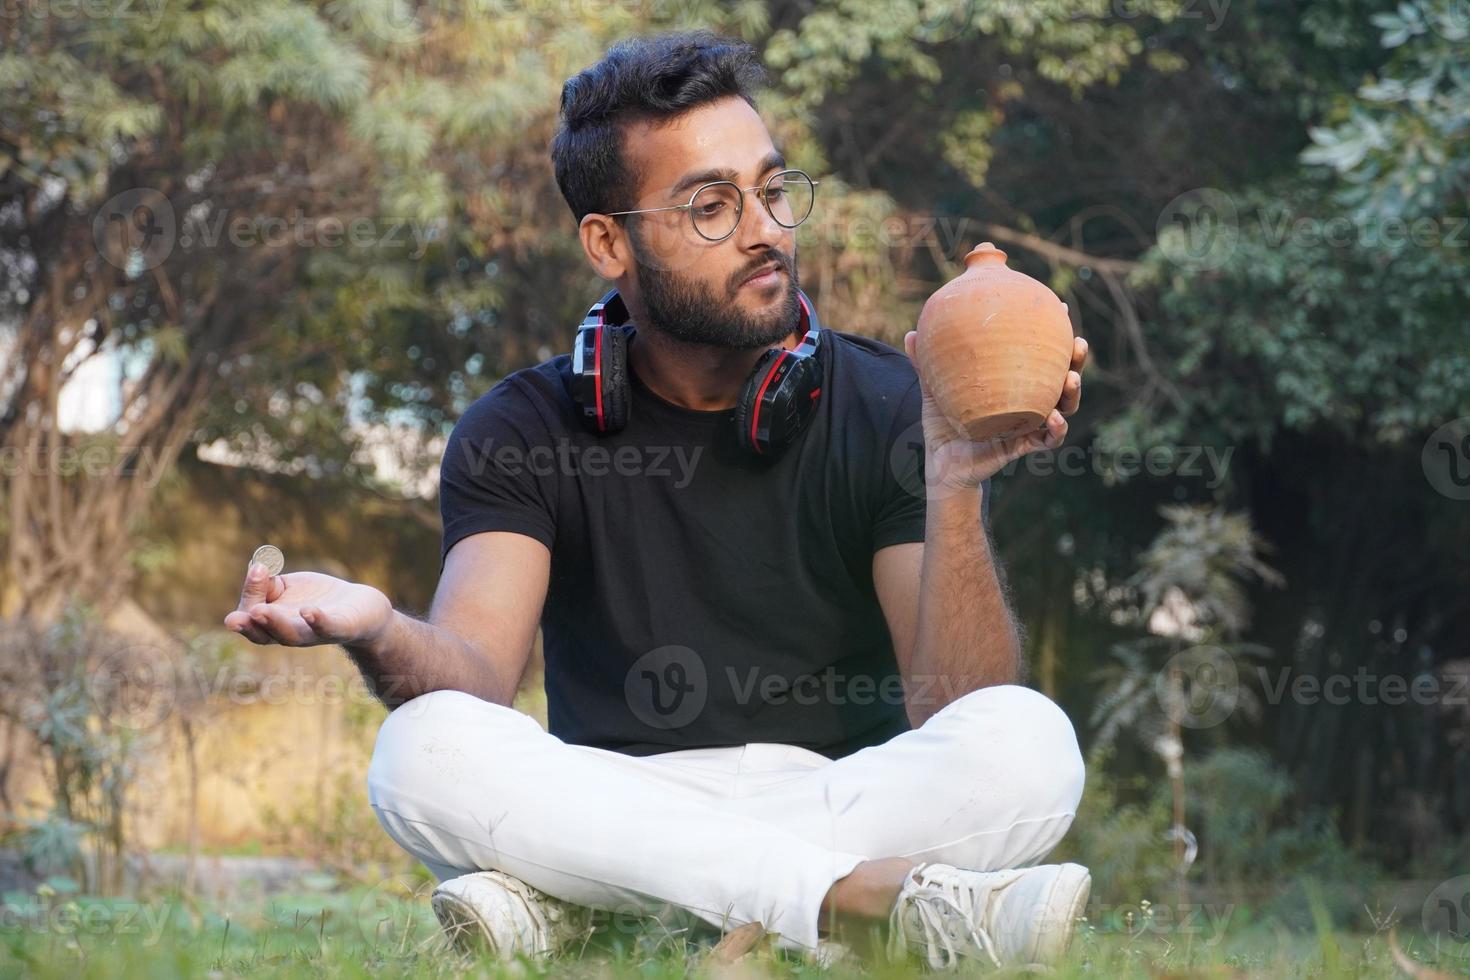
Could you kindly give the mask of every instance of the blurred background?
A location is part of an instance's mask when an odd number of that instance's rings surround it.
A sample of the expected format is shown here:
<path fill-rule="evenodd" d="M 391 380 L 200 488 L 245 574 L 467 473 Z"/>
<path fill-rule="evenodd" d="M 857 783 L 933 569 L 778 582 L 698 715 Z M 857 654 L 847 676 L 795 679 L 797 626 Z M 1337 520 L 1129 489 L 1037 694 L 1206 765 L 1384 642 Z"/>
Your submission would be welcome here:
<path fill-rule="evenodd" d="M 366 807 L 363 772 L 381 712 L 338 649 L 256 648 L 221 628 L 254 547 L 274 542 L 289 564 L 374 584 L 411 611 L 428 607 L 438 571 L 437 464 L 450 426 L 504 374 L 563 352 L 602 284 L 587 268 L 547 158 L 562 83 L 625 35 L 706 26 L 756 44 L 772 77 L 759 109 L 792 164 L 822 178 L 816 212 L 797 234 L 802 282 L 828 326 L 900 344 L 926 298 L 986 239 L 1063 296 L 1094 357 L 1066 450 L 1020 462 L 995 483 L 992 523 L 1026 639 L 1031 682 L 1069 710 L 1093 765 L 1066 856 L 1090 863 L 1096 882 L 1089 927 L 1162 956 L 1214 935 L 1212 908 L 1233 928 L 1376 935 L 1400 921 L 1441 964 L 1470 934 L 1470 156 L 1470 6 L 1463 0 L 962 0 L 703 3 L 698 0 L 2 0 L 0 22 L 0 884 L 15 963 L 54 941 L 57 908 L 103 909 L 99 936 L 117 940 L 119 910 L 185 907 L 188 928 L 269 934 L 275 918 L 247 926 L 240 902 L 285 893 L 310 913 L 342 892 L 360 920 L 387 881 L 415 880 Z M 527 673 L 520 707 L 545 718 L 539 667 Z"/>

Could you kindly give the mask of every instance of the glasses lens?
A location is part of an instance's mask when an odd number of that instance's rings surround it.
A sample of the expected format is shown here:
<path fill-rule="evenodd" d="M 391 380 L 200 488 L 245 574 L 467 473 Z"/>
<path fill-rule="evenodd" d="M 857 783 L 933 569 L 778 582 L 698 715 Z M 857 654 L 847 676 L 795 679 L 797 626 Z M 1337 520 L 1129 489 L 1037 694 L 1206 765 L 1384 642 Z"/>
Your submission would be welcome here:
<path fill-rule="evenodd" d="M 708 185 L 699 190 L 692 201 L 691 214 L 696 230 L 704 237 L 710 239 L 723 239 L 733 232 L 738 222 L 743 201 L 740 191 L 734 183 L 720 182 Z"/>
<path fill-rule="evenodd" d="M 814 186 L 810 178 L 803 172 L 793 170 L 775 174 L 765 186 L 765 200 L 774 220 L 786 227 L 794 227 L 806 219 L 811 212 L 814 201 Z"/>

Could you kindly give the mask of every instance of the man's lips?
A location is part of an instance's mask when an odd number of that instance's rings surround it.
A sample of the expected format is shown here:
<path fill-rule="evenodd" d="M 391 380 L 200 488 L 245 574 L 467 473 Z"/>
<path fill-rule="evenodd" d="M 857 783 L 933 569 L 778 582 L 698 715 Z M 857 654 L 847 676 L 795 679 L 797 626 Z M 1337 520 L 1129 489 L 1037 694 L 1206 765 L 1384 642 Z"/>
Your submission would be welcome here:
<path fill-rule="evenodd" d="M 775 281 L 777 275 L 783 271 L 782 267 L 778 264 L 772 264 L 758 271 L 745 279 L 740 285 L 764 285 Z"/>

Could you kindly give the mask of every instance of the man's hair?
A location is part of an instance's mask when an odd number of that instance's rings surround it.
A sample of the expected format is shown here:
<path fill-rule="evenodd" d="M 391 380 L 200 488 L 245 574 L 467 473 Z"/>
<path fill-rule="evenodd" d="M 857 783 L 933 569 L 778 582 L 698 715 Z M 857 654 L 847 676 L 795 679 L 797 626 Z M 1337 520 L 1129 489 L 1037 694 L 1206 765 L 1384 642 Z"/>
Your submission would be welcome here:
<path fill-rule="evenodd" d="M 623 151 L 622 133 L 627 122 L 671 118 L 704 103 L 735 95 L 755 107 L 754 94 L 765 81 L 765 72 L 754 49 L 742 41 L 701 30 L 667 33 L 621 41 L 609 49 L 600 61 L 567 80 L 562 89 L 559 126 L 550 150 L 558 186 L 578 222 L 587 214 L 634 209 L 633 193 L 638 180 Z"/>

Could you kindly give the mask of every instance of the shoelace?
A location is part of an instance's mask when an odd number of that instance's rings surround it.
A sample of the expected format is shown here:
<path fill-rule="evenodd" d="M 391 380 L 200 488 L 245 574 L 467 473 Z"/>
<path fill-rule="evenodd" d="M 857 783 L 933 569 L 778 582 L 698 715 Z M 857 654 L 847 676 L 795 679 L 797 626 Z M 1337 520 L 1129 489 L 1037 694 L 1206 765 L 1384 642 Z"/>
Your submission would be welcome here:
<path fill-rule="evenodd" d="M 551 942 L 551 925 L 543 909 L 543 902 L 531 894 L 527 885 L 512 878 L 503 881 L 507 888 L 518 900 L 527 917 L 533 922 L 532 951 L 538 953 L 549 950 Z"/>
<path fill-rule="evenodd" d="M 954 944 L 951 923 L 957 919 L 973 948 L 982 949 L 996 967 L 1001 965 L 992 941 L 985 929 L 977 924 L 973 892 L 943 866 L 919 864 L 906 879 L 890 916 L 889 954 L 895 959 L 906 949 L 909 939 L 906 932 L 905 913 L 908 908 L 914 909 L 922 935 L 927 964 L 932 968 L 943 969 L 954 965 L 960 954 Z"/>

